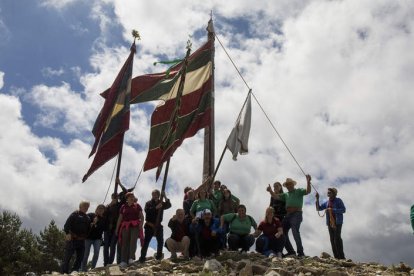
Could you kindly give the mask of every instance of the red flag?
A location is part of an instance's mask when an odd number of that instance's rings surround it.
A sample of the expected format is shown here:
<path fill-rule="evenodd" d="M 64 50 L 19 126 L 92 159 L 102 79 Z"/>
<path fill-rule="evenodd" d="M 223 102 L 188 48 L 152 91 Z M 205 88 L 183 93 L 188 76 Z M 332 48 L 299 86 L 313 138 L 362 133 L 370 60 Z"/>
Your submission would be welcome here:
<path fill-rule="evenodd" d="M 151 117 L 151 127 L 149 151 L 144 164 L 144 171 L 158 167 L 171 156 L 182 143 L 184 139 L 194 136 L 198 130 L 209 125 L 211 118 L 211 110 L 212 70 L 213 66 L 212 57 L 212 43 L 208 42 L 186 59 L 170 71 L 170 79 L 159 80 L 154 87 L 150 87 L 143 91 L 141 86 L 136 86 L 141 88 L 141 93 L 130 92 L 135 96 L 135 101 L 139 102 L 145 99 L 154 93 L 159 95 L 166 102 L 156 108 Z M 185 77 L 182 90 L 179 88 L 181 76 Z M 187 59 L 188 65 L 184 66 Z M 159 73 L 151 76 L 159 76 Z"/>
<path fill-rule="evenodd" d="M 89 156 L 91 156 L 96 152 L 95 156 L 90 168 L 81 181 L 84 182 L 91 174 L 108 161 L 114 157 L 121 151 L 123 142 L 124 133 L 129 129 L 130 111 L 131 85 L 132 70 L 134 53 L 136 52 L 135 41 L 131 47 L 130 54 L 111 87 L 106 92 L 105 102 L 96 121 L 92 131 L 95 137 L 95 142 Z"/>

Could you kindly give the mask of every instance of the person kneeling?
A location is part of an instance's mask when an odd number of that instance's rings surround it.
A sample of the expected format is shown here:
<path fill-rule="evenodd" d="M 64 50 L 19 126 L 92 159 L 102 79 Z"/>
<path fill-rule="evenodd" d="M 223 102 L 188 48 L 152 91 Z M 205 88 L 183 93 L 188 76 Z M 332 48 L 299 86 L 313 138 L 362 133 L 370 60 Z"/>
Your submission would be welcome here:
<path fill-rule="evenodd" d="M 274 217 L 274 210 L 272 207 L 268 207 L 265 214 L 265 218 L 259 225 L 255 234 L 256 236 L 260 235 L 256 241 L 256 251 L 266 256 L 270 256 L 274 255 L 278 257 L 282 257 L 282 252 L 284 245 L 285 241 L 285 237 L 283 235 L 283 227 L 280 221 L 277 217 Z"/>
<path fill-rule="evenodd" d="M 191 231 L 194 233 L 197 247 L 198 255 L 201 257 L 208 257 L 212 255 L 212 254 L 217 255 L 219 251 L 220 245 L 220 236 L 221 232 L 219 226 L 219 220 L 212 217 L 212 212 L 208 208 L 201 213 L 201 219 L 194 218 L 191 227 Z"/>
<path fill-rule="evenodd" d="M 247 252 L 254 243 L 255 239 L 253 235 L 250 232 L 252 226 L 256 231 L 257 225 L 254 219 L 250 216 L 246 214 L 246 209 L 245 205 L 239 205 L 237 209 L 237 213 L 232 213 L 221 216 L 220 226 L 222 230 L 224 227 L 224 223 L 227 222 L 229 223 L 229 227 L 228 244 L 230 250 L 238 250 L 240 247 L 242 251 Z"/>
<path fill-rule="evenodd" d="M 171 252 L 171 259 L 177 259 L 177 253 L 182 253 L 185 259 L 189 259 L 189 248 L 190 244 L 189 231 L 189 222 L 187 218 L 185 218 L 185 213 L 183 209 L 177 209 L 175 214 L 169 221 L 168 225 L 171 229 L 171 237 L 166 240 L 165 245 L 167 249 Z"/>

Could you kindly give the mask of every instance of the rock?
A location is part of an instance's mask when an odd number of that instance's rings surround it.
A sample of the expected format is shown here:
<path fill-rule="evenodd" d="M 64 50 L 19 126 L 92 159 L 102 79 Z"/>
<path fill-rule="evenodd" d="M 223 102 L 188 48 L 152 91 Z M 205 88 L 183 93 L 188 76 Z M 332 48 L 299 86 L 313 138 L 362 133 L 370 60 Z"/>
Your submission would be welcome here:
<path fill-rule="evenodd" d="M 268 269 L 268 267 L 263 265 L 256 264 L 252 264 L 252 271 L 254 275 L 263 275 Z"/>
<path fill-rule="evenodd" d="M 414 276 L 414 269 L 403 263 L 387 267 L 387 266 L 374 262 L 364 263 L 353 262 L 352 260 L 339 260 L 328 256 L 322 253 L 320 258 L 316 256 L 307 258 L 290 257 L 281 259 L 275 258 L 271 259 L 259 254 L 253 253 L 241 253 L 234 251 L 224 251 L 214 259 L 203 260 L 194 258 L 190 260 L 183 259 L 178 261 L 173 262 L 169 259 L 158 261 L 151 257 L 143 264 L 137 262 L 132 265 L 122 269 L 117 265 L 113 265 L 103 268 L 97 268 L 84 273 L 73 272 L 71 275 L 84 276 L 146 276 L 177 275 L 189 276 L 202 275 L 233 275 L 252 276 L 256 275 L 277 276 L 340 276 L 351 275 L 360 276 L 369 275 L 388 276 L 393 275 L 397 276 L 410 275 Z M 56 272 L 42 274 L 42 276 L 52 276 L 63 275 Z"/>
<path fill-rule="evenodd" d="M 121 276 L 125 274 L 121 271 L 119 266 L 117 265 L 112 265 L 114 266 L 109 266 L 105 267 L 105 271 L 107 276 Z"/>
<path fill-rule="evenodd" d="M 223 267 L 220 262 L 215 259 L 209 259 L 211 260 L 207 260 L 204 265 L 203 270 L 212 271 L 210 272 L 218 271 L 222 270 Z"/>
<path fill-rule="evenodd" d="M 240 270 L 238 274 L 240 276 L 253 276 L 253 274 L 252 265 L 250 263 L 246 263 L 246 264 L 243 269 Z"/>
<path fill-rule="evenodd" d="M 322 252 L 320 258 L 325 259 L 331 258 L 331 255 L 326 252 Z"/>

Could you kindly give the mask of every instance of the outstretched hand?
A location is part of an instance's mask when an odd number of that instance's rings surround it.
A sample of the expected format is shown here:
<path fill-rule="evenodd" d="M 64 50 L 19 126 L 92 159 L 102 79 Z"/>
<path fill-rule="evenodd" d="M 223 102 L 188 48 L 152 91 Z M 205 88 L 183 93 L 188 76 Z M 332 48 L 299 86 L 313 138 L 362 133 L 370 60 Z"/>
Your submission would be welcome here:
<path fill-rule="evenodd" d="M 266 190 L 269 192 L 273 191 L 272 190 L 271 186 L 269 183 L 268 186 Z"/>
<path fill-rule="evenodd" d="M 319 199 L 319 193 L 317 191 L 315 194 L 315 197 L 318 201 Z"/>
<path fill-rule="evenodd" d="M 311 182 L 311 177 L 308 173 L 308 175 L 306 175 L 307 182 Z"/>

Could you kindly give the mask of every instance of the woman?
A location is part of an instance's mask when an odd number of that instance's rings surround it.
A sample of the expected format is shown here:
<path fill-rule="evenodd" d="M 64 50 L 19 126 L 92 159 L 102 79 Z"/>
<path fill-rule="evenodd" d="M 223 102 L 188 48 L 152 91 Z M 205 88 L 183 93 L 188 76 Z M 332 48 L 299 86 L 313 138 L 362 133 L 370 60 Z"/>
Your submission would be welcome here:
<path fill-rule="evenodd" d="M 281 221 L 282 221 L 286 214 L 286 202 L 279 199 L 277 199 L 271 196 L 270 203 L 269 207 L 273 207 L 275 216 L 276 217 Z M 280 194 L 284 193 L 283 188 L 280 182 L 275 182 L 273 185 L 273 192 L 276 194 Z M 270 183 L 268 189 L 270 188 Z"/>
<path fill-rule="evenodd" d="M 192 205 L 190 211 L 192 218 L 201 218 L 202 211 L 206 210 L 207 209 L 211 210 L 214 214 L 216 213 L 216 209 L 213 202 L 209 199 L 207 198 L 207 194 L 205 190 L 201 189 L 198 194 L 198 199 L 195 200 Z"/>
<path fill-rule="evenodd" d="M 242 251 L 247 252 L 254 242 L 254 236 L 250 232 L 252 226 L 256 231 L 257 225 L 254 219 L 250 216 L 246 214 L 246 207 L 243 205 L 239 205 L 236 213 L 231 213 L 221 216 L 220 221 L 220 228 L 223 229 L 224 227 L 224 223 L 227 222 L 229 223 L 229 228 L 230 232 L 228 236 L 228 244 L 230 250 L 238 250 L 240 247 Z"/>
<path fill-rule="evenodd" d="M 219 204 L 218 212 L 219 216 L 221 216 L 230 213 L 235 213 L 237 212 L 238 202 L 234 201 L 232 197 L 231 191 L 227 189 L 224 189 L 223 192 L 223 197 Z"/>
<path fill-rule="evenodd" d="M 274 255 L 280 258 L 282 257 L 282 252 L 284 245 L 283 227 L 279 219 L 274 216 L 274 209 L 271 207 L 267 207 L 265 214 L 265 218 L 259 225 L 257 229 L 256 236 L 260 235 L 256 241 L 256 251 L 266 256 L 270 256 Z"/>
<path fill-rule="evenodd" d="M 136 198 L 132 192 L 129 192 L 125 194 L 126 199 L 126 203 L 121 207 L 117 225 L 117 231 L 119 239 L 119 243 L 121 244 L 121 261 L 120 266 L 125 267 L 133 262 L 134 262 L 136 249 L 137 245 L 137 240 L 140 234 L 143 230 L 143 224 L 144 218 L 142 208 L 139 204 L 135 202 Z"/>
<path fill-rule="evenodd" d="M 94 251 L 92 260 L 92 264 L 91 268 L 95 268 L 99 255 L 100 248 L 102 243 L 102 233 L 104 232 L 106 224 L 103 216 L 105 209 L 105 205 L 101 204 L 96 207 L 95 213 L 89 213 L 88 215 L 91 221 L 89 233 L 85 241 L 85 247 L 84 256 L 82 261 L 81 270 L 83 271 L 87 271 L 87 264 L 90 252 L 91 247 L 93 244 Z"/>

